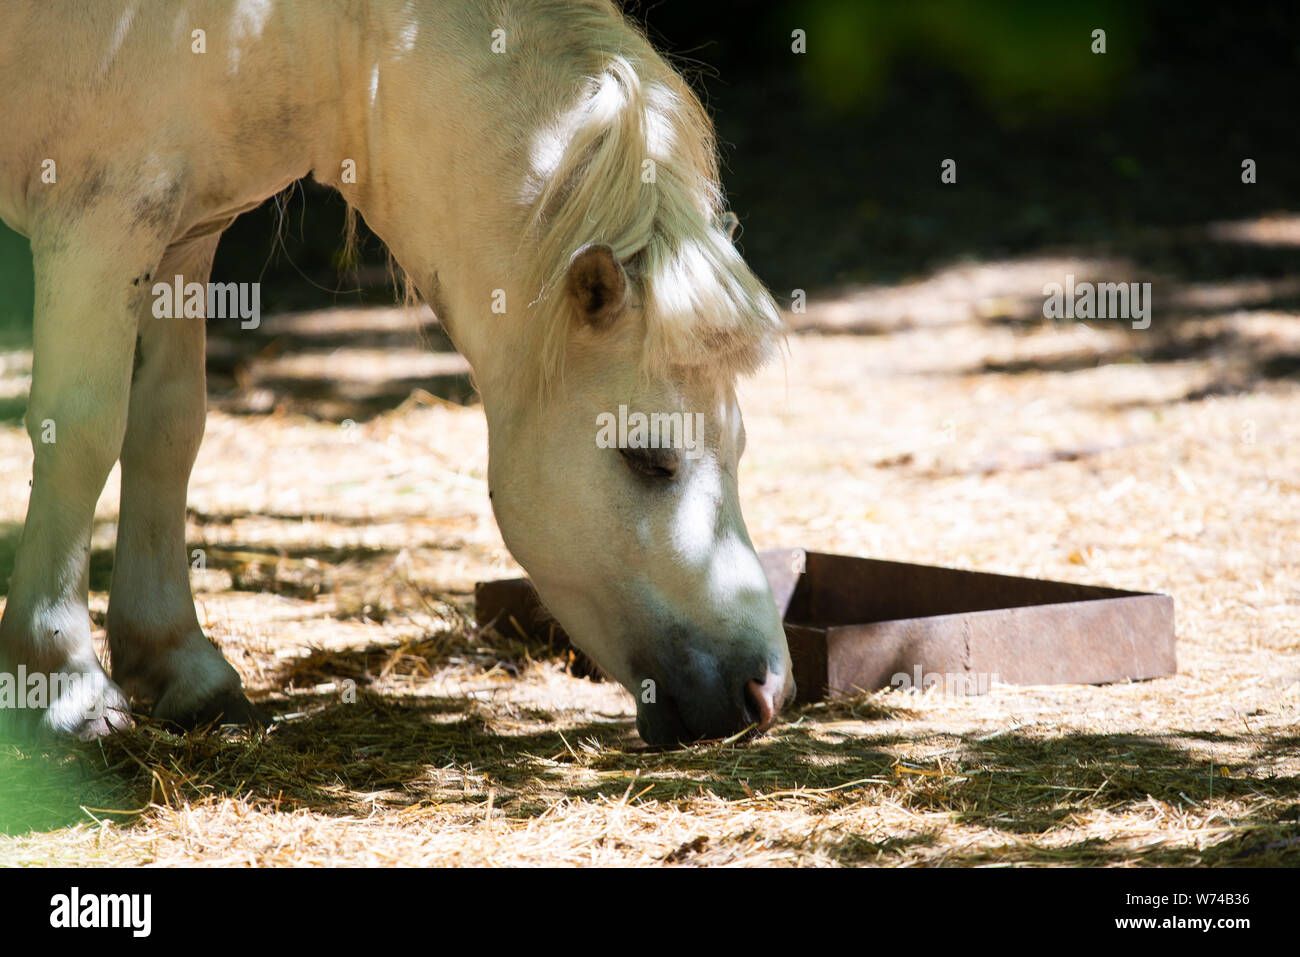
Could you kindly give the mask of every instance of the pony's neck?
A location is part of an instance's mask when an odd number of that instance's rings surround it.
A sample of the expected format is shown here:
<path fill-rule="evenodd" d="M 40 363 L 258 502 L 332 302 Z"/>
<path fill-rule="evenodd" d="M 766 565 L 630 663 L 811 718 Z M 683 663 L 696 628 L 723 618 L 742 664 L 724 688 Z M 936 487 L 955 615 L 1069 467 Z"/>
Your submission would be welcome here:
<path fill-rule="evenodd" d="M 529 251 L 521 245 L 528 209 L 524 198 L 532 139 L 564 91 L 530 88 L 515 81 L 519 71 L 502 68 L 501 53 L 492 51 L 494 29 L 505 29 L 508 44 L 513 24 L 496 25 L 484 4 L 470 0 L 411 4 L 394 0 L 367 3 L 341 0 L 335 48 L 340 98 L 337 120 L 321 118 L 329 128 L 313 161 L 315 178 L 338 189 L 388 247 L 475 370 L 476 380 L 486 403 L 508 389 L 511 365 L 528 359 L 511 353 L 509 331 L 520 328 L 530 297 L 522 283 Z"/>

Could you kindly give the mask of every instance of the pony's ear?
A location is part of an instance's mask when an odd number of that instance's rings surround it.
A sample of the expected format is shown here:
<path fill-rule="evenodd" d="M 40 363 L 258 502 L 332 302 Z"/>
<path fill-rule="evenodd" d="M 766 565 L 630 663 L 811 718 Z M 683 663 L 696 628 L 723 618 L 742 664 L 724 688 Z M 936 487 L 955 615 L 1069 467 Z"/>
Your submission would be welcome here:
<path fill-rule="evenodd" d="M 735 236 L 739 223 L 738 217 L 733 211 L 728 211 L 719 215 L 718 220 L 718 226 L 727 233 L 728 239 L 734 241 Z"/>
<path fill-rule="evenodd" d="M 584 246 L 571 257 L 566 276 L 568 293 L 579 315 L 585 322 L 598 329 L 608 326 L 623 309 L 627 298 L 627 280 L 625 271 L 608 245 L 592 243 Z"/>

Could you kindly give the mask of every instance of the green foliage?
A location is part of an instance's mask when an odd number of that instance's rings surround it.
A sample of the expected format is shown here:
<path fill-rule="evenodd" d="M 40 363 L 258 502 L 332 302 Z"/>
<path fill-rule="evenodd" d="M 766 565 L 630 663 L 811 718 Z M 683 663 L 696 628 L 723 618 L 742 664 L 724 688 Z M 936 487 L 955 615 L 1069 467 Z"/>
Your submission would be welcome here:
<path fill-rule="evenodd" d="M 29 340 L 34 304 L 34 279 L 30 248 L 27 240 L 0 223 L 0 346 L 19 340 Z"/>
<path fill-rule="evenodd" d="M 1141 20 L 1133 5 L 1107 0 L 1081 0 L 1067 5 L 1017 0 L 908 0 L 800 0 L 788 8 L 784 19 L 807 30 L 806 81 L 814 99 L 834 113 L 872 107 L 885 93 L 891 72 L 914 61 L 947 68 L 967 82 L 993 112 L 1009 120 L 1085 111 L 1111 98 L 1132 66 Z M 1106 30 L 1106 53 L 1092 53 L 1094 28 Z"/>

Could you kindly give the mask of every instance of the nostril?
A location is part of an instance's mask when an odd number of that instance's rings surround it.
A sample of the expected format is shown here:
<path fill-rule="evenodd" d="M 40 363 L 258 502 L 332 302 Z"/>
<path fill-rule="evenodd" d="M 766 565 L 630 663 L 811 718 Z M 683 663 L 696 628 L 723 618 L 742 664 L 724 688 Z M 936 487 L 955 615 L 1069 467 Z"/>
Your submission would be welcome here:
<path fill-rule="evenodd" d="M 780 706 L 778 699 L 781 690 L 781 680 L 770 670 L 764 681 L 752 679 L 747 682 L 746 689 L 751 709 L 756 716 L 759 731 L 765 731 L 773 725 Z"/>

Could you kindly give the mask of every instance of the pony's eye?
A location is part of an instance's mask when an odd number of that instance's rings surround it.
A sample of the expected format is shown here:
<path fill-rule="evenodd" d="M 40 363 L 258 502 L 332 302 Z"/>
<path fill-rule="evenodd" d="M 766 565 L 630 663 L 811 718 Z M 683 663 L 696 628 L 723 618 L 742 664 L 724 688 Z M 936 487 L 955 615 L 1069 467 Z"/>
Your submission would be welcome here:
<path fill-rule="evenodd" d="M 619 451 L 628 467 L 634 472 L 651 478 L 674 479 L 677 475 L 680 458 L 678 450 L 670 448 L 620 448 Z"/>

